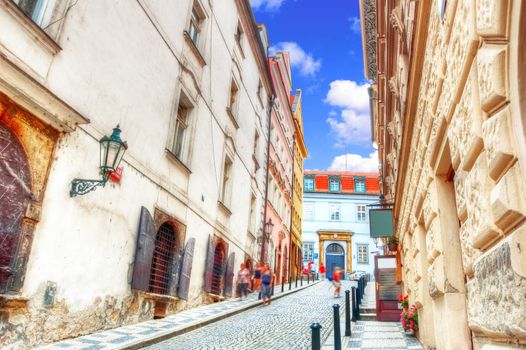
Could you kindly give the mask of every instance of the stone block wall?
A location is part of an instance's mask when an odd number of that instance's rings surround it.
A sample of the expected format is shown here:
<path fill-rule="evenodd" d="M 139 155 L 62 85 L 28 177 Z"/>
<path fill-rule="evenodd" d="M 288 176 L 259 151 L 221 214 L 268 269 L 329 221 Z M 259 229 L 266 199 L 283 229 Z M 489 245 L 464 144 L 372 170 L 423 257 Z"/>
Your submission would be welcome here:
<path fill-rule="evenodd" d="M 419 336 L 428 348 L 447 349 L 488 348 L 492 346 L 518 346 L 526 344 L 526 204 L 524 163 L 521 153 L 523 123 L 525 119 L 513 98 L 515 87 L 509 84 L 514 75 L 524 75 L 526 71 L 510 64 L 514 45 L 524 45 L 515 34 L 514 19 L 525 6 L 524 1 L 498 0 L 457 0 L 448 2 L 442 19 L 438 10 L 438 1 L 432 1 L 424 53 L 422 77 L 417 96 L 415 120 L 403 190 L 396 198 L 401 202 L 397 226 L 402 248 L 405 293 L 409 292 L 411 301 L 419 307 L 421 319 Z M 401 1 L 400 6 L 408 6 L 409 1 Z"/>

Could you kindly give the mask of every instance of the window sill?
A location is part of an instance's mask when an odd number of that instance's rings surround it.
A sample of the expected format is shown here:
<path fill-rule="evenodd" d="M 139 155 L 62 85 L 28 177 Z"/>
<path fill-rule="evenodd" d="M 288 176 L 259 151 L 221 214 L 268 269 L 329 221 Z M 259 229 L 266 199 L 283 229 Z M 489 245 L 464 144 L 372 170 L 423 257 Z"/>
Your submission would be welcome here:
<path fill-rule="evenodd" d="M 174 162 L 178 167 L 188 175 L 192 174 L 192 172 L 186 164 L 181 161 L 172 151 L 166 148 L 165 150 L 167 158 Z"/>
<path fill-rule="evenodd" d="M 218 201 L 218 206 L 227 216 L 231 216 L 232 214 L 231 210 L 221 201 Z"/>
<path fill-rule="evenodd" d="M 254 162 L 255 168 L 256 173 L 259 170 L 260 166 L 258 161 L 256 155 L 253 155 L 252 158 Z"/>
<path fill-rule="evenodd" d="M 3 4 L 7 11 L 12 15 L 14 19 L 18 21 L 28 33 L 38 41 L 43 47 L 49 51 L 54 55 L 61 51 L 61 47 L 39 26 L 28 17 L 22 11 L 13 1 L 7 0 L 0 0 L 0 3 Z"/>
<path fill-rule="evenodd" d="M 230 107 L 227 107 L 226 110 L 227 114 L 229 117 L 231 121 L 236 129 L 239 129 L 239 125 L 236 118 L 233 113 Z"/>
<path fill-rule="evenodd" d="M 189 45 L 192 52 L 199 62 L 202 68 L 203 67 L 207 64 L 200 52 L 198 48 L 191 38 L 188 32 L 185 30 L 183 33 L 186 43 Z"/>
<path fill-rule="evenodd" d="M 176 302 L 180 300 L 178 297 L 173 296 L 154 293 L 141 291 L 141 295 L 146 299 L 153 300 L 157 302 L 161 302 L 170 303 Z"/>

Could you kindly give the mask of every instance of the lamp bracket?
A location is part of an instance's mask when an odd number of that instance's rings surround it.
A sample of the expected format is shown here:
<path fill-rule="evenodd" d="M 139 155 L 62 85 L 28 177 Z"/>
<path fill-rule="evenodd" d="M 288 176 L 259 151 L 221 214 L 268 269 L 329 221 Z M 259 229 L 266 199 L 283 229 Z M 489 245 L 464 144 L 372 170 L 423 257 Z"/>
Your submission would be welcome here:
<path fill-rule="evenodd" d="M 78 195 L 83 195 L 96 189 L 97 186 L 101 186 L 104 187 L 107 181 L 107 177 L 102 177 L 104 178 L 100 180 L 80 179 L 72 179 L 72 186 L 70 192 L 70 197 L 74 197 Z"/>

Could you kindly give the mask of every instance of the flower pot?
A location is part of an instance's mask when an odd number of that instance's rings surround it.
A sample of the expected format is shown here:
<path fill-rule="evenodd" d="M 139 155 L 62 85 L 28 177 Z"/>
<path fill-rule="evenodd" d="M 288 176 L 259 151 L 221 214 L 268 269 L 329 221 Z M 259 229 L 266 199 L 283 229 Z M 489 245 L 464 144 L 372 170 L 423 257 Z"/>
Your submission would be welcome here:
<path fill-rule="evenodd" d="M 414 329 L 406 329 L 405 332 L 406 335 L 411 336 L 415 336 L 415 332 Z"/>
<path fill-rule="evenodd" d="M 397 251 L 398 245 L 398 243 L 388 243 L 388 247 L 389 251 Z"/>

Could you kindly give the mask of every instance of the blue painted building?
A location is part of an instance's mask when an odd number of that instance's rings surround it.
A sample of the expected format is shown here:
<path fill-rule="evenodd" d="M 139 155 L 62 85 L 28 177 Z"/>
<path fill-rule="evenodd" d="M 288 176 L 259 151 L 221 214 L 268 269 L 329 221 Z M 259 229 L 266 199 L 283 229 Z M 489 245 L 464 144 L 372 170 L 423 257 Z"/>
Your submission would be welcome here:
<path fill-rule="evenodd" d="M 326 267 L 328 276 L 332 275 L 332 271 L 335 266 L 342 267 L 347 275 L 354 271 L 364 271 L 370 274 L 370 278 L 374 280 L 374 256 L 378 250 L 369 235 L 369 205 L 379 203 L 379 185 L 377 173 L 338 172 L 320 171 L 305 171 L 303 200 L 302 249 L 304 267 L 312 259 L 314 268 L 318 271 L 319 264 L 323 263 Z"/>

